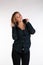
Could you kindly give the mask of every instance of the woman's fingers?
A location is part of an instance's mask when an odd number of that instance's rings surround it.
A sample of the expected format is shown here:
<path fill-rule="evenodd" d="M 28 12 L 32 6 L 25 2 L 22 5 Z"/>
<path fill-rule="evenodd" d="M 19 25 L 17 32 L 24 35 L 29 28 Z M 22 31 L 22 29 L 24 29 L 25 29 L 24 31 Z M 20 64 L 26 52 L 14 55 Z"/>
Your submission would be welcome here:
<path fill-rule="evenodd" d="M 29 20 L 30 19 L 26 18 L 27 22 L 29 22 Z"/>

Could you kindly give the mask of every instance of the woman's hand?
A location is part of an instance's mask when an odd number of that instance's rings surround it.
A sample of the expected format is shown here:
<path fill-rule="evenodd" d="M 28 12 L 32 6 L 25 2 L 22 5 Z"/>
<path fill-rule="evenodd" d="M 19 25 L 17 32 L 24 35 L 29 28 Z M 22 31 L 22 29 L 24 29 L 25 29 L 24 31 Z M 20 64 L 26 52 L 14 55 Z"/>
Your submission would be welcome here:
<path fill-rule="evenodd" d="M 25 23 L 29 22 L 29 20 L 27 17 L 26 20 L 27 22 Z"/>

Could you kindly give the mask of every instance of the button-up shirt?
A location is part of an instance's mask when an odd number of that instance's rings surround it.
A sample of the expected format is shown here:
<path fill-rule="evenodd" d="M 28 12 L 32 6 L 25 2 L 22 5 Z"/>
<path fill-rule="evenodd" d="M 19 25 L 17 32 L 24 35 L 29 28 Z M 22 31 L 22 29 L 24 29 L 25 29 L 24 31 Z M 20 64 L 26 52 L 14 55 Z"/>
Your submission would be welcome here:
<path fill-rule="evenodd" d="M 35 32 L 35 30 L 29 21 L 28 23 L 27 21 L 26 26 L 24 30 L 22 30 L 18 27 L 16 26 L 12 27 L 12 37 L 14 41 L 13 46 L 13 48 L 18 52 L 22 52 L 23 50 L 26 54 L 28 52 L 31 45 L 31 41 L 30 37 L 31 39 L 31 34 L 34 34 Z"/>

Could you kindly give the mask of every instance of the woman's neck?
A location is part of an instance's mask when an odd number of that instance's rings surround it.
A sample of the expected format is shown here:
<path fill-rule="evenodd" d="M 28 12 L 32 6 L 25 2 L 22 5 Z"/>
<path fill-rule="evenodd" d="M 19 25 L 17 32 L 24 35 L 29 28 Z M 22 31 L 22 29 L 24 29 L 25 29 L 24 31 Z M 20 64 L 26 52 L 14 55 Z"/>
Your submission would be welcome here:
<path fill-rule="evenodd" d="M 18 27 L 22 28 L 21 29 L 25 28 L 25 23 L 24 25 L 23 21 L 20 21 L 18 25 Z"/>
<path fill-rule="evenodd" d="M 18 25 L 22 24 L 23 21 L 20 21 L 19 20 Z"/>

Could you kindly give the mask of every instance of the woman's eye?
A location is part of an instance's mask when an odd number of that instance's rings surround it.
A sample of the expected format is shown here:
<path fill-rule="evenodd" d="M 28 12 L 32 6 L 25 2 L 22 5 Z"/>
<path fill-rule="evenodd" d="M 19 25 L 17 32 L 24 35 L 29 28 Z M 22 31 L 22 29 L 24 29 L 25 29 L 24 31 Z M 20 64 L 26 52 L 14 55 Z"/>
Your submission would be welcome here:
<path fill-rule="evenodd" d="M 19 18 L 21 16 L 16 17 Z"/>
<path fill-rule="evenodd" d="M 21 16 L 16 17 L 19 18 Z"/>

